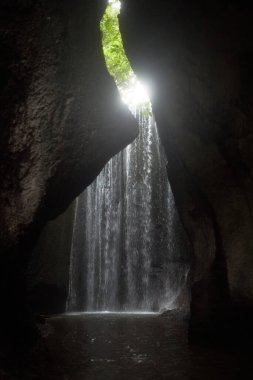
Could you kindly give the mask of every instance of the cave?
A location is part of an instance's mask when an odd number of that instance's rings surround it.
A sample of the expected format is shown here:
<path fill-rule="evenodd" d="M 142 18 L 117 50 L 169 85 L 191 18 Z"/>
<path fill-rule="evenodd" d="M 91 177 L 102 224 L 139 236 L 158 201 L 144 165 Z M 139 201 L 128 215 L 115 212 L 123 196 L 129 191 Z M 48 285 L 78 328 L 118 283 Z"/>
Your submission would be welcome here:
<path fill-rule="evenodd" d="M 71 4 L 68 0 L 2 0 L 0 6 L 0 46 L 1 150 L 0 169 L 2 178 L 0 232 L 1 274 L 0 279 L 1 309 L 0 324 L 0 378 L 8 380 L 83 379 L 247 379 L 252 377 L 253 301 L 253 173 L 252 80 L 253 46 L 252 7 L 245 1 L 149 0 L 78 0 Z M 123 42 L 104 44 L 110 34 L 105 29 L 106 21 L 112 31 L 112 19 L 105 20 L 109 8 L 113 13 Z M 129 76 L 137 92 L 132 94 L 124 82 Z M 119 55 L 123 45 L 126 56 Z"/>

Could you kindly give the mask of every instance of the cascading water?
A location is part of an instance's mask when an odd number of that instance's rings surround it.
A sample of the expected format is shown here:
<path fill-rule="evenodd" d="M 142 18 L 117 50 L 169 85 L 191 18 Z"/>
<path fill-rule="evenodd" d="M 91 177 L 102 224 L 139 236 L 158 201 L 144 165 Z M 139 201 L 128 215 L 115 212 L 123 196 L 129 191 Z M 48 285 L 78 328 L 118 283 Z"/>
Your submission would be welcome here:
<path fill-rule="evenodd" d="M 67 307 L 67 311 L 158 311 L 172 306 L 186 280 L 188 272 L 188 263 L 186 259 L 186 249 L 181 239 L 183 233 L 179 225 L 172 194 L 167 178 L 165 157 L 159 139 L 156 127 L 151 111 L 151 106 L 135 77 L 131 74 L 131 80 L 142 100 L 137 107 L 132 104 L 131 109 L 139 123 L 139 137 L 123 151 L 111 159 L 94 182 L 76 201 L 75 218 L 72 241 L 69 292 Z M 135 96 L 125 89 L 122 96 L 126 102 Z"/>
<path fill-rule="evenodd" d="M 69 295 L 67 307 L 69 311 L 77 310 L 88 311 L 156 311 L 171 307 L 186 279 L 188 264 L 184 259 L 185 253 L 185 247 L 181 244 L 173 197 L 167 178 L 165 157 L 160 144 L 156 126 L 152 117 L 148 116 L 146 111 L 139 110 L 138 114 L 140 129 L 139 137 L 123 151 L 111 159 L 92 185 L 77 199 L 72 245 Z"/>

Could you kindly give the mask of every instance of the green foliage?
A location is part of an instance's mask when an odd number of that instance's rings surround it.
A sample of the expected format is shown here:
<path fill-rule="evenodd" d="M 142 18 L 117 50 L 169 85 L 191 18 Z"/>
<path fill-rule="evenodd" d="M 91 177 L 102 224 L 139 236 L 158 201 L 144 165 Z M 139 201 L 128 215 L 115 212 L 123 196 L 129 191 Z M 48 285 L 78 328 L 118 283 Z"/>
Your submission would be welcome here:
<path fill-rule="evenodd" d="M 151 116 L 151 104 L 147 96 L 143 95 L 143 90 L 140 89 L 140 83 L 137 78 L 132 69 L 125 53 L 119 27 L 118 16 L 120 12 L 120 4 L 119 0 L 110 0 L 100 24 L 100 28 L 102 32 L 102 43 L 106 64 L 109 72 L 114 79 L 120 93 L 123 102 L 127 104 L 131 112 L 136 116 L 136 110 L 141 109 L 142 114 L 145 116 Z"/>
<path fill-rule="evenodd" d="M 102 42 L 104 54 L 107 66 L 109 73 L 113 76 L 116 83 L 119 88 L 123 89 L 128 85 L 130 77 L 134 74 L 126 55 L 124 49 L 119 27 L 118 16 L 119 10 L 115 9 L 111 4 L 109 4 L 101 21 L 100 26 L 102 33 Z"/>

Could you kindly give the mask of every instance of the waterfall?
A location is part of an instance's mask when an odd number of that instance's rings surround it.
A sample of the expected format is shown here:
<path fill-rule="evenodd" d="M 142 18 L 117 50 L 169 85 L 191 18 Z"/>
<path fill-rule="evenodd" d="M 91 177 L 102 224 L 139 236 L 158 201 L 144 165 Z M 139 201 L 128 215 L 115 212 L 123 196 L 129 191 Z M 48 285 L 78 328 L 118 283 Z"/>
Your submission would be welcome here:
<path fill-rule="evenodd" d="M 183 232 L 178 220 L 173 197 L 167 178 L 165 156 L 159 140 L 157 129 L 153 118 L 145 107 L 135 112 L 139 122 L 140 136 L 129 146 L 111 159 L 96 179 L 79 197 L 76 201 L 75 217 L 71 253 L 69 292 L 67 307 L 67 311 L 158 311 L 172 306 L 186 280 L 188 272 L 188 263 L 186 257 L 186 248 L 183 243 Z"/>

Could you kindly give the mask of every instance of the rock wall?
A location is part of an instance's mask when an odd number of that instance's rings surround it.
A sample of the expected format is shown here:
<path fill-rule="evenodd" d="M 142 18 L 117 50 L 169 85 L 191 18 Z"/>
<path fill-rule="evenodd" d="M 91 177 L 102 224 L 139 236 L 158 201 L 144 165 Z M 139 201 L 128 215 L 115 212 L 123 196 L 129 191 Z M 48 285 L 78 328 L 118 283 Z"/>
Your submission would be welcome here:
<path fill-rule="evenodd" d="M 106 68 L 102 51 L 99 23 L 106 6 L 106 1 L 78 0 L 73 3 L 67 0 L 2 0 L 0 6 L 0 46 L 1 52 L 0 75 L 0 100 L 1 104 L 0 125 L 0 149 L 1 153 L 0 172 L 2 183 L 0 191 L 0 291 L 2 308 L 9 311 L 2 326 L 9 322 L 10 315 L 17 312 L 22 320 L 24 297 L 24 275 L 31 248 L 44 224 L 50 219 L 61 213 L 71 202 L 96 176 L 107 161 L 135 138 L 138 132 L 135 120 L 120 100 L 116 87 Z"/>
<path fill-rule="evenodd" d="M 153 109 L 168 159 L 168 175 L 181 216 L 193 247 L 192 294 L 192 329 L 212 324 L 218 314 L 226 313 L 237 305 L 244 308 L 253 305 L 253 220 L 252 216 L 253 196 L 253 127 L 252 123 L 253 107 L 253 77 L 251 71 L 253 64 L 253 41 L 252 8 L 247 2 L 180 0 L 174 1 L 124 0 L 120 21 L 123 38 L 128 56 L 139 77 L 150 84 Z"/>
<path fill-rule="evenodd" d="M 1 2 L 0 44 L 3 58 L 1 61 L 1 160 L 0 173 L 3 184 L 0 195 L 1 214 L 0 237 L 1 246 L 13 246 L 35 221 L 41 222 L 60 213 L 70 202 L 97 174 L 107 160 L 136 136 L 135 123 L 126 108 L 120 101 L 116 88 L 106 69 L 102 51 L 99 24 L 107 1 L 77 1 L 74 6 L 68 1 L 46 1 L 9 0 Z"/>
<path fill-rule="evenodd" d="M 69 285 L 70 257 L 72 241 L 72 234 L 75 215 L 76 202 L 74 201 L 65 212 L 52 221 L 49 221 L 42 231 L 33 249 L 27 272 L 27 290 L 29 305 L 33 313 L 46 315 L 65 312 Z"/>

